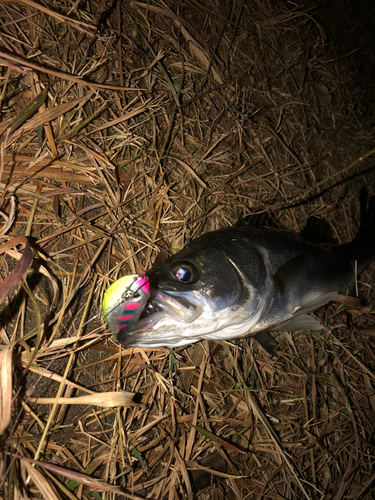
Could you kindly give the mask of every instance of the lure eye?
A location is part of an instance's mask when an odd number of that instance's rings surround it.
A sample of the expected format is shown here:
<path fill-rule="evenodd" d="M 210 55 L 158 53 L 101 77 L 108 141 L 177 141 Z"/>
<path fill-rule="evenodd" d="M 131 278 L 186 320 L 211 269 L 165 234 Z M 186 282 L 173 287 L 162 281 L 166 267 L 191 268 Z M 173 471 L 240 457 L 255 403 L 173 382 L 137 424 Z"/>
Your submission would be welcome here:
<path fill-rule="evenodd" d="M 128 300 L 139 301 L 142 297 L 140 293 L 138 292 L 127 291 L 122 295 L 122 299 L 124 300 Z"/>
<path fill-rule="evenodd" d="M 196 278 L 196 274 L 195 270 L 191 265 L 185 264 L 181 264 L 173 269 L 172 274 L 173 277 L 180 282 L 186 284 L 191 282 Z"/>

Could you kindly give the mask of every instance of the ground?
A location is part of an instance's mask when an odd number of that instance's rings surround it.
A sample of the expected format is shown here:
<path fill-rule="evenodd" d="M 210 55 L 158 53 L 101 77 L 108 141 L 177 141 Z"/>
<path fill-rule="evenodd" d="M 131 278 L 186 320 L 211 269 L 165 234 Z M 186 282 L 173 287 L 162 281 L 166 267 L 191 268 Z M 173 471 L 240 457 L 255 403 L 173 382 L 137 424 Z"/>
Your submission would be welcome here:
<path fill-rule="evenodd" d="M 374 493 L 375 366 L 374 361 L 374 263 L 359 277 L 357 302 L 333 302 L 315 314 L 326 328 L 319 332 L 272 333 L 278 344 L 278 357 L 272 357 L 253 340 L 202 343 L 173 350 L 126 348 L 116 343 L 100 315 L 101 299 L 109 284 L 126 273 L 142 273 L 202 233 L 233 225 L 239 217 L 266 211 L 276 225 L 297 233 L 311 215 L 326 219 L 340 243 L 351 241 L 359 227 L 359 190 L 364 185 L 375 195 L 374 153 L 373 38 L 371 2 L 284 2 L 257 0 L 246 2 L 129 2 L 35 3 L 23 1 L 1 4 L 1 73 L 0 112 L 2 280 L 20 263 L 21 286 L 12 277 L 0 290 L 4 297 L 0 320 L 1 389 L 0 484 L 4 498 L 105 498 L 123 495 L 128 498 L 271 499 L 373 499 Z M 27 247 L 33 251 L 32 270 L 27 271 Z"/>

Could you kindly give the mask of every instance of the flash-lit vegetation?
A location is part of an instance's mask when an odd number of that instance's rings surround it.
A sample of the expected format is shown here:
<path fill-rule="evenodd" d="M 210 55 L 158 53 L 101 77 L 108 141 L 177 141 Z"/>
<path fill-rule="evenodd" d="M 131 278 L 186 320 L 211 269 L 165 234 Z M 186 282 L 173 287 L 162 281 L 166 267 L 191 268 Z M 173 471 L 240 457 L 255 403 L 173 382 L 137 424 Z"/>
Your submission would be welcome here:
<path fill-rule="evenodd" d="M 292 3 L 256 0 L 249 2 L 100 2 L 21 1 L 0 3 L 0 178 L 1 251 L 0 378 L 0 490 L 4 499 L 150 498 L 155 499 L 374 499 L 375 362 L 374 353 L 375 322 L 373 285 L 375 270 L 372 264 L 357 283 L 360 300 L 335 302 L 316 313 L 328 329 L 318 332 L 274 333 L 280 350 L 274 359 L 250 338 L 234 342 L 207 342 L 174 350 L 123 348 L 114 341 L 100 315 L 101 298 L 108 285 L 124 274 L 147 271 L 156 261 L 182 248 L 188 239 L 235 223 L 243 215 L 267 211 L 280 226 L 298 232 L 311 214 L 327 219 L 340 243 L 353 239 L 359 226 L 359 189 L 364 184 L 375 194 L 373 104 L 369 102 L 352 57 L 364 47 L 353 47 L 352 54 L 339 53 L 313 9 Z"/>

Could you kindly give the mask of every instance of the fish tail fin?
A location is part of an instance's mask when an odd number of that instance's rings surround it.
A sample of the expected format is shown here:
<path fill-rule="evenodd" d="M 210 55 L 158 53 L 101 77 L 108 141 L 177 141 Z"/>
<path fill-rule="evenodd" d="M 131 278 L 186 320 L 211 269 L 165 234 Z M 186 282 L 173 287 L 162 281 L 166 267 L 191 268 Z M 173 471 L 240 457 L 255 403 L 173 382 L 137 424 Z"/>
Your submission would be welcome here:
<path fill-rule="evenodd" d="M 375 196 L 369 197 L 367 189 L 363 186 L 360 192 L 360 225 L 356 236 L 351 243 L 337 247 L 338 254 L 352 262 L 352 263 L 357 262 L 357 274 L 360 274 L 367 266 L 371 262 L 375 261 Z"/>
<path fill-rule="evenodd" d="M 362 186 L 360 193 L 360 224 L 358 232 L 355 239 L 371 238 L 375 238 L 375 196 L 371 196 L 371 197 L 368 203 L 368 192 L 365 186 Z"/>

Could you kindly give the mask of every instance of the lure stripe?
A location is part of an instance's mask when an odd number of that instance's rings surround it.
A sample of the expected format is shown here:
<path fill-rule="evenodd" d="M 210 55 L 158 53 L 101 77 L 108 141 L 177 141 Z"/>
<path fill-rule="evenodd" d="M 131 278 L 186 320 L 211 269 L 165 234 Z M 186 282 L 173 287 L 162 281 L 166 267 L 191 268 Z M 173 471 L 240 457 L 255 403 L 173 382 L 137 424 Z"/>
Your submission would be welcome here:
<path fill-rule="evenodd" d="M 133 320 L 134 318 L 134 314 L 130 315 L 119 316 L 121 317 L 117 318 L 121 321 Z"/>
<path fill-rule="evenodd" d="M 124 304 L 124 310 L 134 310 L 139 308 L 141 306 L 137 303 L 133 302 L 128 302 L 130 303 Z"/>

